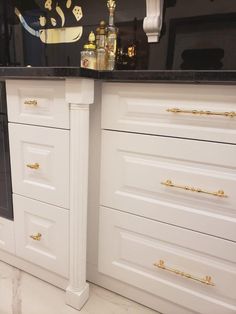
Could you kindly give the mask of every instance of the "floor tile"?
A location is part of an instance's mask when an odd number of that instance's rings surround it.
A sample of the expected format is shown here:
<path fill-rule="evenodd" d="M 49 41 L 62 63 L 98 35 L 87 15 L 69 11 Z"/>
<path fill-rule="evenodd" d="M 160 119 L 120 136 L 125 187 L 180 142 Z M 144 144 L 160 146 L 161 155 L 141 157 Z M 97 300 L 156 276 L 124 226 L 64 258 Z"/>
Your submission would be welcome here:
<path fill-rule="evenodd" d="M 82 310 L 78 311 L 66 305 L 65 304 L 65 292 L 26 273 L 0 262 L 0 314 L 157 314 L 157 312 L 147 308 L 100 287 L 90 284 L 90 298 Z"/>

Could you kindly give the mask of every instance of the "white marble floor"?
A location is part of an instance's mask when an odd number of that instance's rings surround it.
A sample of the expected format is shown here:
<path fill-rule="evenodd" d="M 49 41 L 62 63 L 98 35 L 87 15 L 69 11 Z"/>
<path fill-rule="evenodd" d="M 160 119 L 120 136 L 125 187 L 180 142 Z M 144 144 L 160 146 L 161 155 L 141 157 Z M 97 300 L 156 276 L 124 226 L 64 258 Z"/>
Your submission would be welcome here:
<path fill-rule="evenodd" d="M 4 263 L 0 262 L 0 314 L 156 314 L 158 313 L 133 302 L 111 292 L 94 285 L 90 285 L 90 298 L 89 300 L 81 311 L 77 311 L 65 305 L 65 292 L 34 277 L 10 266 Z"/>

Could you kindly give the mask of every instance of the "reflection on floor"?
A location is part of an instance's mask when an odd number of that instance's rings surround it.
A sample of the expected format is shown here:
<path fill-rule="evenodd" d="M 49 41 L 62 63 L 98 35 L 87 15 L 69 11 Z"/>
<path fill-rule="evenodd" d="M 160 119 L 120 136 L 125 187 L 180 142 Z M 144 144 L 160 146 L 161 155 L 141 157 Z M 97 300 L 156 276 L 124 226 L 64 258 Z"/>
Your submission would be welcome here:
<path fill-rule="evenodd" d="M 10 266 L 4 263 L 0 262 L 0 314 L 156 314 L 158 313 L 128 300 L 111 292 L 91 284 L 90 287 L 90 299 L 81 311 L 77 311 L 65 305 L 65 292 L 34 277 Z"/>

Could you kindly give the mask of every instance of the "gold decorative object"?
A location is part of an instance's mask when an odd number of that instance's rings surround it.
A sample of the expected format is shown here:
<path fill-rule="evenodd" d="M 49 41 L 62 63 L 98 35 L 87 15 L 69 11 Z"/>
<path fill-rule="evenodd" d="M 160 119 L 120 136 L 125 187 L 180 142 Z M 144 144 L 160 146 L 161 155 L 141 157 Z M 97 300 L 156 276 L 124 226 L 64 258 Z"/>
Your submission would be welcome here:
<path fill-rule="evenodd" d="M 154 263 L 154 266 L 160 268 L 160 269 L 168 271 L 177 275 L 179 275 L 188 279 L 189 279 L 205 284 L 209 286 L 215 286 L 215 285 L 212 281 L 212 280 L 211 276 L 207 276 L 204 278 L 199 278 L 192 275 L 179 270 L 170 268 L 166 266 L 165 267 L 165 262 L 162 260 L 160 260 L 159 263 Z"/>
<path fill-rule="evenodd" d="M 116 8 L 116 4 L 115 0 L 108 0 L 107 2 L 107 6 L 108 8 L 110 13 L 113 14 L 114 14 L 114 12 Z"/>
<path fill-rule="evenodd" d="M 166 180 L 165 182 L 161 182 L 161 184 L 167 187 L 171 187 L 180 189 L 193 192 L 201 193 L 210 195 L 214 196 L 227 198 L 228 197 L 223 190 L 219 190 L 216 192 L 211 192 L 198 188 L 194 188 L 194 187 L 178 185 L 174 184 L 171 180 Z"/>
<path fill-rule="evenodd" d="M 82 17 L 83 16 L 82 9 L 80 6 L 76 6 L 74 7 L 72 12 L 75 17 L 77 21 L 78 22 Z"/>
<path fill-rule="evenodd" d="M 115 25 L 114 22 L 114 18 L 116 6 L 116 1 L 114 0 L 109 0 L 107 1 L 107 5 L 109 12 L 109 22 L 106 28 L 106 47 L 108 54 L 108 61 L 107 70 L 111 71 L 115 69 L 116 58 L 117 52 L 117 43 L 118 29 Z"/>
<path fill-rule="evenodd" d="M 46 0 L 45 4 L 45 8 L 49 10 L 50 12 L 52 9 L 52 0 Z"/>
<path fill-rule="evenodd" d="M 42 16 L 40 16 L 39 21 L 40 24 L 43 28 L 45 26 L 47 22 L 46 17 Z"/>
<path fill-rule="evenodd" d="M 46 29 L 48 28 L 37 30 L 33 29 L 27 22 L 19 10 L 15 6 L 15 13 L 25 30 L 33 36 L 40 38 L 41 41 L 46 44 L 51 44 L 70 43 L 77 42 L 81 38 L 83 31 L 83 26 L 64 27 L 66 19 L 65 15 L 61 8 L 57 4 L 55 9 L 55 13 L 60 16 L 61 20 L 61 27 L 56 28 L 52 28 Z M 83 17 L 82 8 L 79 6 L 74 6 L 72 12 L 75 17 L 77 23 Z M 54 11 L 54 8 L 52 8 L 52 0 L 47 0 L 45 3 L 45 8 L 51 11 Z M 47 24 L 47 20 L 42 15 L 39 19 L 39 24 L 43 27 Z M 52 16 L 51 21 L 52 26 L 57 26 L 56 19 Z M 71 7 L 71 1 L 68 1 L 66 5 Z"/>
<path fill-rule="evenodd" d="M 27 164 L 26 166 L 31 169 L 36 170 L 38 170 L 40 167 L 41 166 L 37 163 L 33 163 L 35 164 Z"/>
<path fill-rule="evenodd" d="M 66 43 L 70 43 L 78 41 L 81 38 L 83 30 L 83 27 L 69 27 L 65 28 L 60 28 L 50 29 L 40 30 L 39 33 L 41 41 L 46 44 L 51 44 Z"/>
<path fill-rule="evenodd" d="M 52 26 L 56 26 L 57 24 L 57 23 L 55 18 L 51 18 L 51 20 L 50 18 Z"/>
<path fill-rule="evenodd" d="M 64 27 L 65 23 L 65 15 L 61 8 L 59 8 L 61 7 L 57 5 L 56 7 L 56 11 L 59 16 L 60 16 L 61 20 L 61 26 Z"/>
<path fill-rule="evenodd" d="M 66 5 L 67 8 L 69 9 L 70 8 L 72 4 L 72 0 L 67 0 Z"/>
<path fill-rule="evenodd" d="M 41 233 L 37 233 L 36 235 L 32 235 L 29 237 L 36 241 L 41 241 L 42 235 Z"/>
<path fill-rule="evenodd" d="M 37 100 L 26 100 L 24 103 L 24 105 L 31 106 L 37 106 L 38 104 Z"/>
<path fill-rule="evenodd" d="M 236 117 L 236 112 L 232 111 L 233 112 L 215 112 L 211 111 L 197 110 L 185 110 L 177 108 L 171 108 L 166 110 L 167 112 L 176 113 L 186 114 L 201 115 L 206 115 L 211 116 L 215 115 L 217 116 L 221 116 L 232 117 L 230 118 Z"/>

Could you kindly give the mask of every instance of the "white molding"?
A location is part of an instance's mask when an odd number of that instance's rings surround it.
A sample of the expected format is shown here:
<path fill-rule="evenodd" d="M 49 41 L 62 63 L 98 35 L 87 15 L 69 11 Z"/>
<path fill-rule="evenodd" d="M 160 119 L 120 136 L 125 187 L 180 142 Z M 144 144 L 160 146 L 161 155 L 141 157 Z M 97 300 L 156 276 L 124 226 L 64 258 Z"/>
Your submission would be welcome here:
<path fill-rule="evenodd" d="M 89 147 L 89 105 L 94 102 L 94 80 L 80 79 L 71 80 L 66 80 L 66 98 L 67 102 L 70 106 L 70 124 L 71 128 L 70 137 L 70 262 L 69 285 L 66 291 L 66 303 L 71 306 L 79 310 L 83 307 L 89 296 L 89 286 L 86 282 L 86 257 L 87 235 L 87 207 L 88 185 L 88 169 Z"/>
<path fill-rule="evenodd" d="M 144 19 L 143 26 L 144 30 L 146 33 L 148 38 L 148 42 L 151 43 L 158 42 L 159 40 L 162 27 L 163 19 L 163 8 L 164 0 L 146 0 L 147 11 L 147 15 Z"/>

